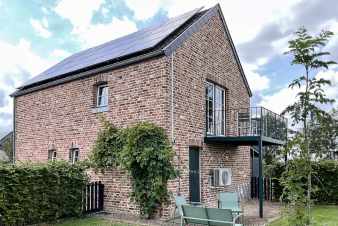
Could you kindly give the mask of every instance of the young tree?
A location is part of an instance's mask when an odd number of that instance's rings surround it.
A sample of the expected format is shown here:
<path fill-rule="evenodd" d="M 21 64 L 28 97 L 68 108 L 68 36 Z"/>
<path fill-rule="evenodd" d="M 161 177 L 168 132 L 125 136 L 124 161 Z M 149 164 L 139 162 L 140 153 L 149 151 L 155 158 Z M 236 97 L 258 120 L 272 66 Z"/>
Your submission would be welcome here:
<path fill-rule="evenodd" d="M 335 101 L 330 99 L 325 95 L 324 86 L 330 85 L 330 81 L 315 76 L 316 72 L 322 69 L 328 69 L 330 65 L 336 63 L 325 59 L 331 54 L 322 50 L 333 34 L 331 31 L 322 31 L 318 36 L 310 36 L 305 28 L 300 28 L 296 33 L 296 38 L 289 41 L 289 49 L 286 53 L 293 57 L 291 65 L 301 65 L 304 69 L 304 74 L 292 81 L 289 87 L 301 89 L 299 90 L 296 101 L 285 109 L 284 113 L 290 115 L 293 124 L 302 127 L 299 132 L 290 143 L 288 147 L 289 150 L 300 150 L 292 165 L 289 165 L 284 176 L 285 194 L 286 198 L 294 205 L 296 217 L 299 221 L 299 225 L 306 225 L 310 224 L 311 190 L 311 158 L 318 153 L 313 149 L 311 154 L 310 143 L 309 122 L 314 118 L 319 121 L 330 116 L 325 111 L 321 109 L 321 105 L 329 104 Z M 307 206 L 307 215 L 304 210 Z"/>

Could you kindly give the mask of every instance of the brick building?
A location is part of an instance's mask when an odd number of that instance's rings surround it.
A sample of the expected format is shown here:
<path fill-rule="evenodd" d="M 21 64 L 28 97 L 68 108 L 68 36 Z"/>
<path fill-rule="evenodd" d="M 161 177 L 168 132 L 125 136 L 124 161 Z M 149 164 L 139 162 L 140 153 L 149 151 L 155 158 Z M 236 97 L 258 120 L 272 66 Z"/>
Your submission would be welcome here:
<path fill-rule="evenodd" d="M 174 163 L 181 173 L 181 177 L 169 183 L 170 190 L 175 194 L 179 192 L 193 201 L 201 201 L 212 206 L 216 206 L 216 194 L 220 191 L 246 190 L 250 182 L 251 172 L 250 147 L 236 142 L 222 142 L 222 138 L 238 134 L 239 118 L 233 119 L 233 109 L 249 109 L 251 92 L 246 79 L 219 5 L 206 10 L 198 9 L 168 20 L 163 24 L 151 27 L 73 55 L 28 81 L 13 94 L 14 100 L 15 161 L 45 161 L 49 159 L 84 160 L 90 152 L 100 129 L 99 115 L 104 115 L 116 126 L 123 127 L 142 121 L 150 121 L 164 128 L 172 141 L 175 152 Z M 128 198 L 130 190 L 130 179 L 124 171 L 113 170 L 102 175 L 92 174 L 93 180 L 101 180 L 105 185 L 105 207 L 106 211 L 137 213 L 137 208 Z M 226 168 L 231 175 L 231 179 L 225 186 L 219 183 L 215 184 L 215 169 Z M 160 214 L 167 215 L 173 210 L 171 205 Z"/>

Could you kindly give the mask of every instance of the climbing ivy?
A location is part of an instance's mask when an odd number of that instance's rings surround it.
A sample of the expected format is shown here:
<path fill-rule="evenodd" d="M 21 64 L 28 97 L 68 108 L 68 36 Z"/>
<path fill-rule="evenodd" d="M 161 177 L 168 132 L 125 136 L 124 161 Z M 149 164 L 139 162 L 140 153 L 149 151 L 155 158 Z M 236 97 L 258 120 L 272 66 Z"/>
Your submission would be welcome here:
<path fill-rule="evenodd" d="M 159 207 L 168 200 L 168 195 L 167 184 L 168 180 L 173 179 L 177 176 L 177 172 L 172 164 L 173 153 L 172 148 L 163 129 L 151 123 L 143 122 L 127 128 L 121 129 L 117 129 L 113 126 L 105 121 L 103 130 L 99 134 L 91 159 L 96 167 L 105 169 L 115 167 L 120 167 L 128 171 L 132 179 L 132 191 L 131 196 L 135 202 L 139 205 L 142 217 L 151 218 Z"/>
<path fill-rule="evenodd" d="M 101 121 L 103 125 L 103 129 L 99 133 L 92 153 L 90 157 L 90 160 L 94 168 L 104 170 L 104 169 L 117 166 L 119 161 L 117 159 L 119 158 L 119 154 L 122 149 L 124 141 L 122 134 L 121 135 L 122 130 L 120 130 L 114 126 L 102 116 Z"/>

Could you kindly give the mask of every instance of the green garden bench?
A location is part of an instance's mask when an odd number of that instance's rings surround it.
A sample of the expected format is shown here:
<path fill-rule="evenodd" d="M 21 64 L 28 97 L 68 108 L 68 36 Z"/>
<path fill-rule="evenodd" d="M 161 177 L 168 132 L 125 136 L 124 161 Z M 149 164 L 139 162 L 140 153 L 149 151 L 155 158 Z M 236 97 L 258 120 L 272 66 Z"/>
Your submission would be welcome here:
<path fill-rule="evenodd" d="M 212 226 L 244 226 L 241 224 L 236 224 L 237 218 L 238 220 L 241 215 L 242 214 L 233 214 L 232 210 L 230 209 L 209 208 L 203 207 L 192 206 L 186 205 L 182 205 L 182 211 L 181 222 L 181 226 L 185 225 L 186 224 L 198 224 Z"/>

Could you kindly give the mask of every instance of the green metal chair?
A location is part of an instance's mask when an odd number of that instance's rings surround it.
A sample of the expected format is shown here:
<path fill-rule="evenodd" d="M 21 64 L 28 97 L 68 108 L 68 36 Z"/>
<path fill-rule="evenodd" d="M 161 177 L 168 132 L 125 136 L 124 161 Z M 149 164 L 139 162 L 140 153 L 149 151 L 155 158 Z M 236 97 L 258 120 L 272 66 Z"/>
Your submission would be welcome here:
<path fill-rule="evenodd" d="M 182 207 L 180 206 L 184 205 L 201 206 L 203 206 L 203 204 L 199 202 L 190 202 L 186 201 L 186 198 L 185 197 L 181 195 L 177 195 L 176 197 L 175 195 L 175 205 L 176 203 L 175 212 L 175 216 L 182 216 Z"/>
<path fill-rule="evenodd" d="M 179 196 L 175 196 L 175 205 L 176 203 L 175 212 L 175 216 L 182 216 L 183 214 L 182 209 L 182 205 L 186 205 L 187 203 L 186 199 L 185 198 L 185 197 L 178 195 Z"/>
<path fill-rule="evenodd" d="M 219 193 L 218 202 L 218 208 L 225 209 L 230 209 L 235 213 L 241 213 L 243 212 L 241 208 L 240 209 L 240 204 L 238 196 L 239 195 L 235 192 L 221 192 Z"/>

